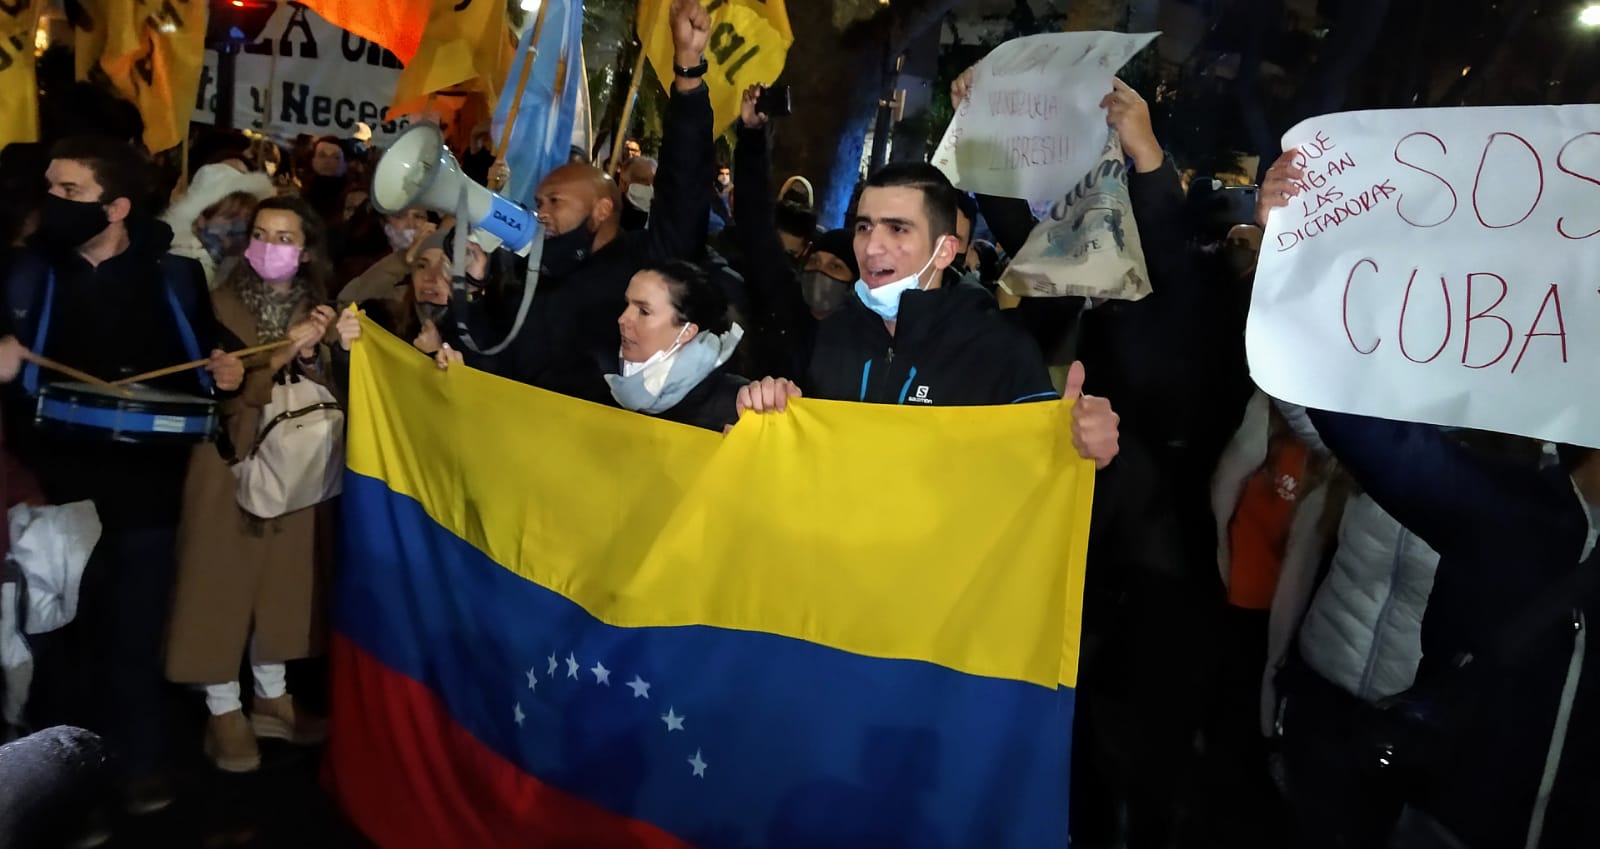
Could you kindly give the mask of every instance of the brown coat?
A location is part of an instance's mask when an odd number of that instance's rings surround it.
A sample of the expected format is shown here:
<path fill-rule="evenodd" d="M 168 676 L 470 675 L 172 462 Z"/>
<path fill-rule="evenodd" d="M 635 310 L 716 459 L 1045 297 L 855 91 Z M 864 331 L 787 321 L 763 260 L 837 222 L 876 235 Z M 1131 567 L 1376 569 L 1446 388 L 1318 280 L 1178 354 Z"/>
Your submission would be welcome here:
<path fill-rule="evenodd" d="M 253 636 L 252 661 L 269 664 L 320 654 L 325 641 L 325 565 L 332 550 L 328 503 L 270 520 L 256 519 L 236 506 L 236 478 L 216 445 L 203 445 L 196 448 L 188 472 L 177 544 L 178 574 L 168 635 L 166 673 L 174 682 L 208 684 L 234 681 Z M 239 453 L 247 452 L 253 444 L 263 409 L 271 398 L 274 374 L 265 359 L 249 363 L 240 393 L 220 406 L 224 432 Z M 217 320 L 248 347 L 259 343 L 257 321 L 236 293 L 225 286 L 212 293 Z M 310 304 L 298 308 L 293 322 L 306 318 Z M 322 368 L 307 376 L 320 381 L 327 365 L 325 356 Z"/>

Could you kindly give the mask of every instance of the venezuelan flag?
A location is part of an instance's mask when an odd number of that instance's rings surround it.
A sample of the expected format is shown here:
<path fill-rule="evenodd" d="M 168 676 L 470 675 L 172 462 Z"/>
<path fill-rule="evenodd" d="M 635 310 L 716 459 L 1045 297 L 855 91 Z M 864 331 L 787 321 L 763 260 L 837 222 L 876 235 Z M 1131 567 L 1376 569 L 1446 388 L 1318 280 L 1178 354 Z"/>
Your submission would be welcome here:
<path fill-rule="evenodd" d="M 354 356 L 330 743 L 330 779 L 347 813 L 383 849 L 519 846 L 737 849 L 741 847 L 1065 847 L 1071 731 L 1092 470 L 1072 449 L 1064 403 L 984 409 L 918 409 L 800 401 L 785 415 L 747 417 L 726 437 L 542 392 L 464 368 L 445 372 L 369 324 Z"/>

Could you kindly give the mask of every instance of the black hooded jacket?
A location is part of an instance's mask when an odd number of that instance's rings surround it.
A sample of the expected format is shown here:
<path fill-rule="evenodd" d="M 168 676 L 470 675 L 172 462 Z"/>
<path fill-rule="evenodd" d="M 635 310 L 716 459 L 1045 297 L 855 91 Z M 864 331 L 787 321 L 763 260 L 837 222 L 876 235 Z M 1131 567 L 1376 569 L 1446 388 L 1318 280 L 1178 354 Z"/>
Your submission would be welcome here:
<path fill-rule="evenodd" d="M 138 216 L 128 219 L 129 248 L 94 267 L 76 253 L 59 258 L 29 249 L 14 254 L 6 271 L 6 302 L 13 305 L 1 321 L 0 335 L 14 334 L 39 353 L 109 381 L 190 360 L 166 289 L 171 286 L 195 335 L 200 356 L 208 355 L 217 342 L 218 332 L 201 267 L 192 260 L 168 255 L 173 232 L 162 222 Z M 191 446 L 125 444 L 62 433 L 47 423 L 32 426 L 33 401 L 15 384 L 5 399 L 12 449 L 37 477 L 52 504 L 92 498 L 103 521 L 112 526 L 162 526 L 176 522 Z M 191 371 L 150 382 L 154 388 L 193 395 L 205 393 L 195 371 Z M 36 342 L 47 284 L 52 273 L 55 283 L 45 344 Z M 62 378 L 42 371 L 41 384 Z"/>
<path fill-rule="evenodd" d="M 972 406 L 995 405 L 1058 399 L 1037 344 L 1000 315 L 993 298 L 982 290 L 962 287 L 908 292 L 902 296 L 895 334 L 891 336 L 883 320 L 852 295 L 840 311 L 818 323 L 807 374 L 799 385 L 808 396 L 831 400 L 931 406 Z"/>

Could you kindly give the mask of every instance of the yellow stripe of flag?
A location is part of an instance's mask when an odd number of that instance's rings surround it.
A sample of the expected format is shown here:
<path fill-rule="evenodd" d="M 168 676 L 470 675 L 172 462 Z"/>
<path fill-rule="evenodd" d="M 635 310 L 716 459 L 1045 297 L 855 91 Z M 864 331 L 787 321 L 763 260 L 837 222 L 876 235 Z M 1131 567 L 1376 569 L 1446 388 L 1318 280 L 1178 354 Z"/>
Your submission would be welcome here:
<path fill-rule="evenodd" d="M 1027 681 L 1046 687 L 1075 684 L 1093 468 L 1070 445 L 1068 407 L 1060 403 L 993 408 L 907 408 L 821 402 L 799 402 L 785 415 L 746 417 L 728 437 L 546 393 L 465 368 L 442 373 L 408 346 L 368 324 L 355 352 L 348 457 L 351 468 L 419 501 L 431 517 L 512 572 L 562 594 L 608 624 L 627 627 L 701 625 L 773 633 L 869 656 L 923 660 L 972 674 Z"/>

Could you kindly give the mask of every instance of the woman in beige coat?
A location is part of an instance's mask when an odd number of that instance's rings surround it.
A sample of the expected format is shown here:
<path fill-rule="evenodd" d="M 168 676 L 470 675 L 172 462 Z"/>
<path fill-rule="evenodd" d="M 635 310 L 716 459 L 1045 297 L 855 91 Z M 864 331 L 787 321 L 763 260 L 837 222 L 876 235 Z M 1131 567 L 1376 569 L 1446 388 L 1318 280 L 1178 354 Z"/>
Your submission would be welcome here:
<path fill-rule="evenodd" d="M 241 457 L 253 447 L 265 405 L 270 401 L 275 377 L 289 369 L 324 383 L 325 357 L 319 343 L 335 313 L 323 303 L 330 271 L 322 220 L 299 198 L 267 199 L 257 207 L 246 261 L 227 269 L 212 298 L 219 325 L 243 347 L 289 339 L 291 344 L 248 365 L 241 391 L 221 406 L 224 440 L 196 449 L 188 474 L 178 540 L 179 569 L 167 650 L 167 676 L 175 682 L 205 685 L 209 717 L 205 745 L 207 754 L 223 771 L 248 772 L 260 766 L 257 736 L 308 745 L 322 741 L 321 720 L 298 711 L 286 690 L 284 662 L 320 653 L 324 635 L 323 582 L 319 568 L 327 532 L 321 505 L 265 521 L 244 512 L 236 503 L 237 483 L 224 452 Z M 237 672 L 248 651 L 256 689 L 250 718 L 245 718 Z"/>

